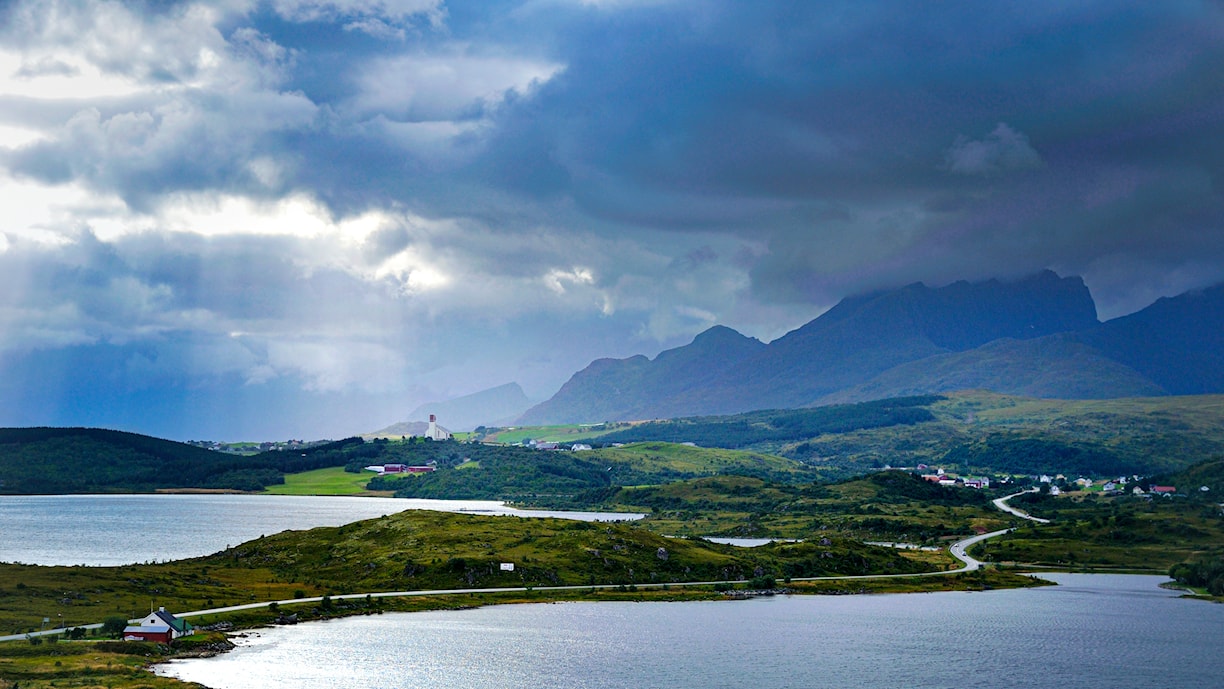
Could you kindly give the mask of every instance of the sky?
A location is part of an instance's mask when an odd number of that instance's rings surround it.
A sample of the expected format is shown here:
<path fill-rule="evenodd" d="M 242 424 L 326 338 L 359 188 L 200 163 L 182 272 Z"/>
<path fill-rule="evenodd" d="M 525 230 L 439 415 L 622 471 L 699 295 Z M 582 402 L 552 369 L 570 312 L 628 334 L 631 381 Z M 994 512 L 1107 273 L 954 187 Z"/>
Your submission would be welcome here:
<path fill-rule="evenodd" d="M 219 0 L 215 2 L 0 1 L 0 426 L 102 426 L 179 439 L 249 440 L 341 438 L 401 421 L 415 406 L 513 382 L 541 401 L 594 358 L 657 354 L 718 323 L 767 342 L 819 315 L 845 296 L 909 284 L 1015 278 L 1044 269 L 1084 277 L 1103 320 L 1136 311 L 1158 298 L 1224 282 L 1224 3 L 1211 1 L 795 2 L 696 0 Z"/>

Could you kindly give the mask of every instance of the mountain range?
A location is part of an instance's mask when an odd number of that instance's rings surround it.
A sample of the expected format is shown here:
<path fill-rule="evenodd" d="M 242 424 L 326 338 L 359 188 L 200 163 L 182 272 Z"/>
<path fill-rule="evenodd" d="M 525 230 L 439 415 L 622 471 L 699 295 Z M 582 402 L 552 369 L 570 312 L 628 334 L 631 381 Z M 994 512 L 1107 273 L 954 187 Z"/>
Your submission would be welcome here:
<path fill-rule="evenodd" d="M 654 358 L 599 359 L 577 373 L 550 399 L 526 411 L 517 423 L 534 425 L 730 414 L 760 409 L 796 408 L 967 389 L 980 389 L 1032 397 L 1090 399 L 1224 392 L 1224 285 L 1162 299 L 1134 314 L 1100 323 L 1093 300 L 1082 279 L 1046 271 L 1017 281 L 957 282 L 937 289 L 918 283 L 897 289 L 846 298 L 821 316 L 768 344 L 721 326 L 711 327 L 685 346 L 665 351 Z"/>
<path fill-rule="evenodd" d="M 420 405 L 409 414 L 407 421 L 399 422 L 375 432 L 364 434 L 368 437 L 392 437 L 422 435 L 428 426 L 427 420 L 431 414 L 436 415 L 438 424 L 450 431 L 470 431 L 481 425 L 497 426 L 510 424 L 533 405 L 518 383 L 514 382 L 443 401 Z"/>

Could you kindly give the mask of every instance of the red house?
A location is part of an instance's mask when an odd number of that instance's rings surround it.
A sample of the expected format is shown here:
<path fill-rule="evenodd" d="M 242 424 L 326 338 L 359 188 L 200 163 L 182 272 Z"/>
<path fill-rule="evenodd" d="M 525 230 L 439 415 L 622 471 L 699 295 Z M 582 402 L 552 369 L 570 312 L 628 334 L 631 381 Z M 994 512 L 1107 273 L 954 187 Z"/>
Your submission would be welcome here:
<path fill-rule="evenodd" d="M 129 626 L 124 629 L 123 636 L 124 641 L 149 641 L 168 644 L 174 639 L 192 633 L 193 629 L 189 623 L 176 617 L 162 607 L 157 611 L 151 613 L 138 624 Z"/>

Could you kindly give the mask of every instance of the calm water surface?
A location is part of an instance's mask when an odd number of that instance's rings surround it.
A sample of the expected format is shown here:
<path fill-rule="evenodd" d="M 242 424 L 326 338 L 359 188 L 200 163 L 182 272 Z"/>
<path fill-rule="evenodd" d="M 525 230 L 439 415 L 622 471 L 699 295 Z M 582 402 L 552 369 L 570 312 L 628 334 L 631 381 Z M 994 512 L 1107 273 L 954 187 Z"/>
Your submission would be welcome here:
<path fill-rule="evenodd" d="M 517 510 L 494 501 L 467 501 L 311 496 L 146 494 L 129 495 L 0 496 L 0 561 L 32 564 L 109 566 L 150 561 L 165 561 L 207 555 L 264 535 L 323 526 L 335 526 L 412 509 L 524 516 L 556 516 L 586 520 L 639 518 L 643 515 Z"/>
<path fill-rule="evenodd" d="M 1048 575 L 1063 586 L 1014 591 L 855 596 L 801 596 L 721 602 L 657 603 L 578 603 L 507 606 L 461 611 L 381 615 L 262 630 L 233 652 L 215 658 L 178 661 L 161 667 L 159 672 L 220 689 L 284 686 L 306 689 L 430 688 L 435 689 L 571 687 L 577 689 L 688 688 L 818 689 L 827 687 L 898 688 L 981 688 L 1056 687 L 1060 689 L 1217 688 L 1224 685 L 1224 606 L 1180 599 L 1156 586 L 1165 578 L 1109 575 Z"/>

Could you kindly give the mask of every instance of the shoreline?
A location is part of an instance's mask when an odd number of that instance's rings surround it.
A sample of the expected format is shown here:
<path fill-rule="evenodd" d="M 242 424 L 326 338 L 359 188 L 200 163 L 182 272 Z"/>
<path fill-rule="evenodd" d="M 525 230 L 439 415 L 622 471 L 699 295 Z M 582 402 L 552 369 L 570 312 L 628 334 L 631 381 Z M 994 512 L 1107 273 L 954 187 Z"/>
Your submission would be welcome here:
<path fill-rule="evenodd" d="M 756 597 L 779 596 L 900 595 L 925 593 L 978 592 L 1054 586 L 1058 584 L 1028 573 L 990 567 L 971 572 L 955 571 L 928 573 L 948 577 L 927 576 L 908 580 L 899 575 L 869 575 L 865 578 L 842 578 L 793 581 L 775 589 L 760 591 L 741 589 L 717 591 L 709 583 L 640 585 L 637 590 L 593 587 L 495 592 L 467 594 L 475 598 L 447 599 L 454 595 L 424 595 L 414 599 L 389 597 L 373 594 L 341 600 L 330 612 L 321 611 L 321 601 L 299 602 L 299 606 L 316 605 L 311 616 L 300 617 L 300 611 L 291 615 L 292 621 L 267 620 L 253 623 L 236 623 L 231 630 L 208 632 L 222 635 L 229 647 L 202 653 L 194 649 L 181 654 L 173 652 L 148 666 L 149 671 L 169 680 L 182 681 L 175 677 L 158 673 L 154 668 L 167 665 L 179 658 L 214 657 L 234 650 L 241 645 L 228 640 L 246 636 L 253 631 L 372 615 L 471 610 L 490 606 L 576 603 L 627 602 L 732 602 Z M 285 606 L 279 609 L 283 620 L 287 611 Z"/>

